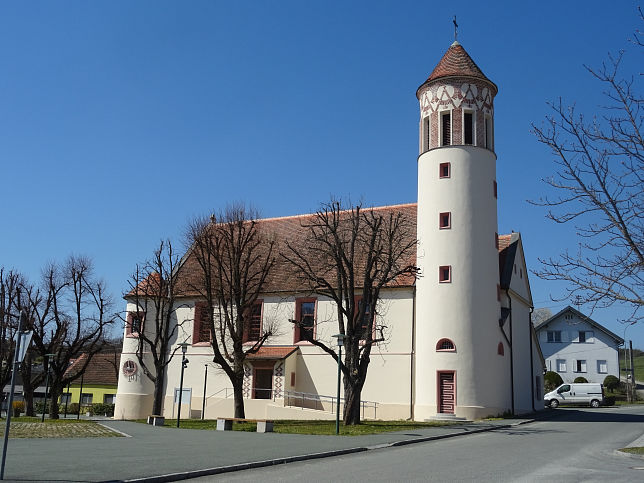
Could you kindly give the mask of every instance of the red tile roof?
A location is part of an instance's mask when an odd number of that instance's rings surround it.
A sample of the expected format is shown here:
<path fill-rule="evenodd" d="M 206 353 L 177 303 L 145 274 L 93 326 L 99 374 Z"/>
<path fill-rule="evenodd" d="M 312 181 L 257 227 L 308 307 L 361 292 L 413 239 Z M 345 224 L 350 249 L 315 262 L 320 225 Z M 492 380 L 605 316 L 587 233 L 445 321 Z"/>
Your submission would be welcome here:
<path fill-rule="evenodd" d="M 118 357 L 113 353 L 99 353 L 94 355 L 86 368 L 83 378 L 83 383 L 87 384 L 118 385 L 118 377 L 115 367 L 118 368 Z M 65 377 L 77 374 L 81 369 L 87 359 L 87 354 L 83 354 L 70 365 L 65 373 Z M 80 377 L 74 381 L 74 385 L 80 383 Z"/>
<path fill-rule="evenodd" d="M 296 247 L 304 245 L 304 237 L 308 231 L 302 225 L 314 218 L 314 214 L 301 215 L 262 219 L 258 220 L 258 227 L 262 230 L 275 236 L 279 249 L 284 249 L 287 242 Z M 298 277 L 293 266 L 284 260 L 278 255 L 274 266 L 264 288 L 264 293 L 291 292 L 304 292 L 310 290 L 307 284 Z M 188 287 L 196 287 L 200 274 L 200 268 L 194 255 L 188 254 L 181 267 L 178 274 L 179 280 L 177 293 L 181 293 L 184 296 L 193 296 L 198 295 Z M 416 203 L 374 207 L 373 210 L 380 213 L 401 213 L 410 220 L 410 236 L 416 237 Z M 394 286 L 413 286 L 415 277 L 410 276 L 399 277 Z M 416 255 L 415 251 L 405 263 L 412 265 L 416 263 Z M 361 281 L 357 281 L 358 286 Z"/>
<path fill-rule="evenodd" d="M 248 354 L 247 359 L 252 360 L 279 360 L 284 359 L 290 355 L 294 352 L 298 350 L 298 346 L 262 346 L 257 352 L 252 354 Z"/>
<path fill-rule="evenodd" d="M 496 85 L 487 78 L 465 50 L 456 40 L 448 49 L 434 69 L 424 84 L 440 78 L 456 76 L 463 77 L 471 77 L 483 80 L 491 84 L 497 92 Z"/>

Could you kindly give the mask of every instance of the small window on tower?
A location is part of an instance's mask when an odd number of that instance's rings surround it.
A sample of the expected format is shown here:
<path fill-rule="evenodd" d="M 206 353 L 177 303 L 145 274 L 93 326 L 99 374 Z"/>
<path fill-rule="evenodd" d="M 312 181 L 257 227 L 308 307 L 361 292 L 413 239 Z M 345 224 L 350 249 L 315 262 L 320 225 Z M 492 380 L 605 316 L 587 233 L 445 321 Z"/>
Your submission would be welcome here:
<path fill-rule="evenodd" d="M 451 281 L 451 266 L 440 266 L 439 269 L 439 282 L 442 283 L 450 283 Z"/>
<path fill-rule="evenodd" d="M 451 113 L 452 112 L 448 111 L 441 114 L 441 146 L 447 146 L 451 145 Z"/>
<path fill-rule="evenodd" d="M 472 112 L 464 112 L 464 131 L 463 129 L 464 135 L 464 145 L 473 145 L 474 143 L 473 137 L 474 131 L 474 116 Z"/>
<path fill-rule="evenodd" d="M 430 117 L 424 117 L 422 124 L 422 137 L 423 135 L 422 144 L 422 152 L 428 151 L 430 147 Z"/>
<path fill-rule="evenodd" d="M 440 163 L 439 168 L 439 178 L 450 178 L 451 176 L 451 166 L 449 162 L 445 162 L 447 163 Z"/>
<path fill-rule="evenodd" d="M 495 198 L 499 197 L 498 196 L 498 187 L 497 182 L 495 179 L 493 182 L 493 193 Z"/>
<path fill-rule="evenodd" d="M 439 229 L 450 229 L 451 227 L 451 213 L 449 212 L 444 212 L 439 214 Z"/>

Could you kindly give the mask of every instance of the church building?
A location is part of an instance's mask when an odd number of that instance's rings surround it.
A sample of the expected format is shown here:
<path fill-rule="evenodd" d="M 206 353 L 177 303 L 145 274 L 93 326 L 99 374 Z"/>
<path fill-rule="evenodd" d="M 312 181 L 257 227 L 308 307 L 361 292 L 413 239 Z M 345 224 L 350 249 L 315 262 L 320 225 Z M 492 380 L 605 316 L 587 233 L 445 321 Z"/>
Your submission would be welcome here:
<path fill-rule="evenodd" d="M 416 92 L 420 108 L 417 203 L 373 208 L 377 211 L 403 213 L 417 222 L 416 263 L 422 276 L 383 290 L 376 314 L 380 324 L 391 328 L 387 340 L 373 347 L 366 383 L 362 391 L 362 418 L 381 419 L 483 418 L 509 412 L 520 414 L 543 409 L 543 383 L 544 361 L 531 320 L 533 303 L 520 233 L 498 235 L 496 164 L 494 129 L 494 99 L 498 90 L 456 40 Z M 246 417 L 262 419 L 333 419 L 337 379 L 335 359 L 305 340 L 291 320 L 309 316 L 314 337 L 332 346 L 337 327 L 333 302 L 300 289 L 285 273 L 267 286 L 249 333 L 251 342 L 268 322 L 281 330 L 246 361 L 244 383 Z M 185 341 L 189 343 L 183 384 L 181 417 L 233 417 L 232 385 L 226 375 L 212 365 L 213 351 L 200 326 L 200 299 L 196 295 L 183 297 L 175 312 L 179 326 L 173 348 Z M 138 366 L 136 332 L 126 325 L 115 411 L 116 419 L 144 418 L 152 413 L 153 385 Z M 181 367 L 180 353 L 169 363 L 165 383 L 164 416 L 176 418 Z M 305 215 L 260 220 L 262 226 L 284 240 L 301 230 Z M 193 270 L 189 251 L 178 270 Z M 129 314 L 138 311 L 133 299 L 126 297 Z"/>

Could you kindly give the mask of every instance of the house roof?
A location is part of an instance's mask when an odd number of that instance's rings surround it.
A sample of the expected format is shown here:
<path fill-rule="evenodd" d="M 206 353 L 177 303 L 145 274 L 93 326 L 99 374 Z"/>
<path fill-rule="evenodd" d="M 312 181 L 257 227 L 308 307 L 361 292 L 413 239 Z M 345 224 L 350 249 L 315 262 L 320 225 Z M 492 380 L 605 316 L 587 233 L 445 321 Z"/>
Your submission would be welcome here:
<path fill-rule="evenodd" d="M 510 285 L 516 256 L 520 238 L 520 234 L 515 232 L 508 235 L 499 235 L 499 242 L 498 246 L 499 254 L 499 263 L 500 283 L 501 289 L 508 289 Z"/>
<path fill-rule="evenodd" d="M 303 248 L 305 244 L 305 236 L 308 230 L 303 225 L 314 219 L 315 214 L 306 214 L 301 215 L 262 219 L 257 220 L 259 229 L 274 236 L 279 248 L 284 248 L 288 243 L 297 248 Z M 306 282 L 297 277 L 293 266 L 280 257 L 276 257 L 275 264 L 264 286 L 263 292 L 268 293 L 291 292 L 304 292 L 310 289 Z M 178 272 L 178 283 L 182 286 L 176 291 L 184 296 L 198 296 L 196 292 L 190 288 L 198 285 L 200 274 L 200 266 L 190 250 L 183 259 Z M 416 203 L 403 204 L 369 208 L 363 208 L 363 212 L 370 208 L 377 213 L 392 214 L 400 213 L 410 221 L 410 232 L 403 234 L 407 237 L 416 237 Z M 401 276 L 390 286 L 413 286 L 415 281 L 414 276 Z M 416 265 L 416 254 L 414 250 L 404 263 L 411 265 Z M 406 238 L 402 242 L 408 242 L 412 238 Z M 362 282 L 357 280 L 358 285 Z"/>
<path fill-rule="evenodd" d="M 118 360 L 115 360 L 115 353 L 97 353 L 92 358 L 86 368 L 83 377 L 83 384 L 118 385 L 118 376 L 115 367 L 118 368 Z M 65 373 L 65 377 L 72 377 L 78 374 L 87 359 L 88 355 L 84 353 L 76 359 L 72 363 L 67 369 Z"/>
<path fill-rule="evenodd" d="M 535 326 L 535 330 L 538 331 L 542 330 L 548 326 L 553 321 L 568 312 L 572 313 L 581 319 L 589 323 L 593 327 L 599 330 L 615 340 L 620 345 L 624 343 L 624 340 L 620 337 L 600 324 L 571 306 L 568 306 L 548 319 L 545 320 Z"/>
<path fill-rule="evenodd" d="M 262 346 L 256 353 L 248 354 L 246 358 L 249 360 L 280 360 L 286 358 L 293 353 L 298 350 L 298 346 Z"/>
<path fill-rule="evenodd" d="M 428 78 L 421 86 L 439 79 L 449 77 L 469 77 L 485 81 L 493 86 L 494 96 L 498 90 L 497 86 L 489 79 L 487 78 L 458 41 L 454 41 L 445 53 Z"/>

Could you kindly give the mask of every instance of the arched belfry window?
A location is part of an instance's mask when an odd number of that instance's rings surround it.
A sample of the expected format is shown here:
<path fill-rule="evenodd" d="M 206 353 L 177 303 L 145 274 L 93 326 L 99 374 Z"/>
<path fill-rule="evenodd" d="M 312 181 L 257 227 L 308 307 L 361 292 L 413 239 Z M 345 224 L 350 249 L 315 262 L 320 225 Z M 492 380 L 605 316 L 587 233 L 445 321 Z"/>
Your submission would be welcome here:
<path fill-rule="evenodd" d="M 456 351 L 454 343 L 449 339 L 445 338 L 444 338 L 440 340 L 439 340 L 436 346 L 436 350 L 439 351 L 445 351 L 454 352 Z"/>

